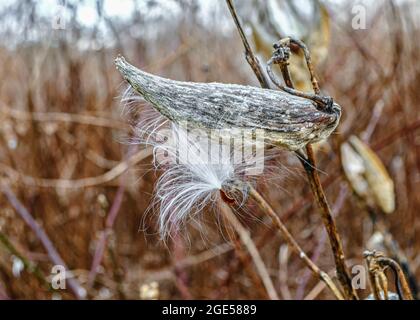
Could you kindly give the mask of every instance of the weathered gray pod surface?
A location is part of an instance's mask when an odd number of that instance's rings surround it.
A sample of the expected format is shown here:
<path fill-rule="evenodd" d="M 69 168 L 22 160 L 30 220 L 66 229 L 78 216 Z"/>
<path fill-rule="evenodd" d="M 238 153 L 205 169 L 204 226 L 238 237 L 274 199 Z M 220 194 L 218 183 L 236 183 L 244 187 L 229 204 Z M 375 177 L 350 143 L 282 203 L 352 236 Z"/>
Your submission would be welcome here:
<path fill-rule="evenodd" d="M 283 146 L 291 150 L 296 150 L 302 148 L 308 143 L 316 142 L 328 137 L 337 125 L 341 114 L 341 108 L 336 103 L 330 112 L 321 111 L 314 102 L 280 91 L 233 84 L 181 82 L 167 79 L 146 73 L 127 63 L 123 57 L 117 57 L 115 61 L 116 67 L 133 88 L 137 92 L 153 105 L 156 110 L 177 124 L 187 123 L 191 127 L 206 129 L 240 129 L 244 130 L 259 129 L 264 130 L 264 136 L 267 143 Z"/>

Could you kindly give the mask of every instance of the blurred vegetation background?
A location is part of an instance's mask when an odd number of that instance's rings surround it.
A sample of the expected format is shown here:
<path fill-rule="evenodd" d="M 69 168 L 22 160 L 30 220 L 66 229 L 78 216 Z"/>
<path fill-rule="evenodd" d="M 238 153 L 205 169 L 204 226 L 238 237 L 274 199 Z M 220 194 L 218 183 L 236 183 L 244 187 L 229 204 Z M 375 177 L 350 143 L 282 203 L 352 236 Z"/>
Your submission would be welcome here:
<path fill-rule="evenodd" d="M 224 1 L 164 0 L 84 1 L 8 1 L 0 4 L 0 270 L 0 299 L 156 299 L 172 298 L 267 299 L 267 294 L 249 256 L 212 210 L 204 212 L 199 222 L 189 224 L 184 233 L 165 242 L 160 241 L 154 215 L 146 212 L 152 197 L 154 182 L 159 173 L 152 170 L 151 156 L 128 167 L 126 160 L 141 148 L 130 143 L 134 138 L 130 126 L 140 115 L 124 111 L 118 99 L 125 86 L 112 61 L 121 53 L 133 64 L 149 72 L 179 80 L 202 82 L 218 82 L 259 85 L 243 56 L 243 47 Z M 420 62 L 420 5 L 418 1 L 362 1 L 362 6 L 366 11 L 366 29 L 353 28 L 356 2 L 350 1 L 236 1 L 247 34 L 262 62 L 268 60 L 273 42 L 291 34 L 304 40 L 312 51 L 322 89 L 343 107 L 343 117 L 335 134 L 316 148 L 321 179 L 333 208 L 349 265 L 364 265 L 362 252 L 366 249 L 378 249 L 397 259 L 404 267 L 413 288 L 420 279 L 419 112 Z M 276 161 L 279 170 L 262 176 L 258 185 L 301 246 L 322 269 L 333 272 L 333 259 L 303 171 L 294 155 L 284 151 Z M 270 273 L 274 285 L 282 299 L 324 299 L 333 297 L 305 268 L 254 204 L 249 203 L 239 216 L 251 235 Z M 67 266 L 70 279 L 65 290 L 49 288 L 52 266 L 62 263 Z M 292 61 L 292 74 L 301 90 L 310 84 L 301 58 L 297 54 Z M 370 290 L 360 290 L 363 298 Z"/>

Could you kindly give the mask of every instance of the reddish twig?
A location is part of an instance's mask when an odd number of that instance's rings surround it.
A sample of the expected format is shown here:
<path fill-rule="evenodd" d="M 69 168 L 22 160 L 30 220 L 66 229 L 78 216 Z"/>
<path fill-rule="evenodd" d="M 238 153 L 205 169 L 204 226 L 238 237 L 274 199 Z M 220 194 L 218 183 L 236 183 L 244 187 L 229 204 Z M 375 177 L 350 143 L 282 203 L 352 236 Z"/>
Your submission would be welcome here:
<path fill-rule="evenodd" d="M 88 277 L 88 287 L 91 288 L 97 275 L 98 269 L 102 261 L 108 237 L 109 237 L 112 232 L 113 225 L 120 209 L 122 202 L 125 189 L 125 185 L 122 183 L 119 187 L 107 217 L 105 224 L 105 230 L 102 231 L 100 238 L 96 247 L 90 271 Z"/>
<path fill-rule="evenodd" d="M 50 259 L 53 264 L 63 266 L 67 270 L 69 270 L 65 262 L 61 257 L 46 233 L 40 225 L 36 221 L 29 212 L 24 206 L 17 198 L 11 189 L 8 186 L 2 185 L 1 190 L 8 200 L 12 206 L 21 217 L 32 230 L 43 245 L 48 254 Z M 67 282 L 71 290 L 78 299 L 84 299 L 86 295 L 86 290 L 80 285 L 79 281 L 75 278 L 69 277 L 71 278 L 66 278 L 66 283 Z"/>

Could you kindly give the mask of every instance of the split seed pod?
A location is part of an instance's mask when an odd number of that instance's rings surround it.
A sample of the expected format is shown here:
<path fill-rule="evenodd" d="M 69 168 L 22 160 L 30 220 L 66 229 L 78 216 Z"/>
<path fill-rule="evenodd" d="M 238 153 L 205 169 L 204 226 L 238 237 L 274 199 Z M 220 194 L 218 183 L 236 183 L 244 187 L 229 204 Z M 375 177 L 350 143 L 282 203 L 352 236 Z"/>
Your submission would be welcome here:
<path fill-rule="evenodd" d="M 347 178 L 356 194 L 364 200 L 366 204 L 372 207 L 378 207 L 385 213 L 392 213 L 395 209 L 395 199 L 394 184 L 392 179 L 389 175 L 384 165 L 377 155 L 368 146 L 355 136 L 351 136 L 347 142 L 341 145 L 342 165 Z"/>
<path fill-rule="evenodd" d="M 258 129 L 263 130 L 266 143 L 285 147 L 290 150 L 297 150 L 309 143 L 317 142 L 328 137 L 337 126 L 341 113 L 341 107 L 335 103 L 331 109 L 327 110 L 319 107 L 315 102 L 280 91 L 233 84 L 181 82 L 168 79 L 149 74 L 136 68 L 128 63 L 123 57 L 117 57 L 115 61 L 117 68 L 133 89 L 151 103 L 156 110 L 173 122 L 180 125 L 188 123 L 189 128 L 224 130 L 230 131 L 230 137 L 235 138 L 235 131 L 240 134 L 241 130 L 251 130 Z"/>

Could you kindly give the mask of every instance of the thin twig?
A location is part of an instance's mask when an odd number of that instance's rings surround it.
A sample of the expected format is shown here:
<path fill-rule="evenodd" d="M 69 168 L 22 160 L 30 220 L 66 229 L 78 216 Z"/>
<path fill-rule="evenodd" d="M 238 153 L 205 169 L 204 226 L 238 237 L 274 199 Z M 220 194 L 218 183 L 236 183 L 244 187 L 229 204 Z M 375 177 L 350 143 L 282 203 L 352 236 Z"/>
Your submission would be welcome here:
<path fill-rule="evenodd" d="M 112 232 L 112 229 L 122 203 L 125 187 L 123 182 L 119 187 L 116 194 L 113 202 L 107 217 L 105 225 L 105 230 L 102 231 L 101 236 L 96 247 L 92 264 L 88 277 L 88 281 L 87 284 L 88 288 L 91 288 L 95 280 L 98 270 L 103 258 L 108 237 L 109 237 Z"/>
<path fill-rule="evenodd" d="M 29 112 L 16 110 L 9 107 L 4 105 L 0 108 L 0 112 L 5 114 L 15 119 L 24 121 L 26 120 L 44 122 L 53 122 L 76 123 L 84 125 L 88 125 L 92 126 L 103 127 L 125 131 L 129 131 L 130 127 L 126 124 L 120 121 L 107 118 L 90 115 L 78 114 L 74 113 L 54 112 Z"/>
<path fill-rule="evenodd" d="M 345 263 L 345 257 L 340 237 L 334 220 L 332 216 L 332 213 L 324 192 L 316 167 L 315 155 L 310 144 L 306 145 L 307 161 L 302 161 L 306 173 L 313 193 L 320 210 L 321 216 L 329 238 L 333 253 L 337 271 L 337 276 L 344 290 L 347 297 L 351 299 L 358 299 L 357 294 L 352 285 L 350 276 Z"/>
<path fill-rule="evenodd" d="M 311 260 L 309 258 L 296 241 L 281 221 L 278 216 L 271 207 L 265 200 L 255 189 L 250 186 L 250 194 L 265 213 L 269 215 L 273 222 L 284 238 L 289 245 L 302 260 L 315 276 L 325 283 L 331 290 L 338 300 L 343 300 L 344 298 L 341 293 L 327 273 L 323 271 Z"/>
<path fill-rule="evenodd" d="M 304 300 L 313 300 L 324 290 L 326 286 L 324 282 L 320 281 L 319 281 L 303 299 Z"/>
<path fill-rule="evenodd" d="M 292 296 L 289 289 L 288 283 L 287 283 L 289 278 L 288 271 L 288 265 L 289 253 L 288 246 L 289 245 L 285 244 L 280 246 L 279 253 L 279 273 L 278 271 L 279 287 L 280 291 L 284 300 L 292 300 Z"/>
<path fill-rule="evenodd" d="M 377 229 L 382 233 L 383 237 L 383 243 L 386 249 L 389 253 L 392 259 L 394 259 L 401 267 L 408 280 L 409 286 L 414 296 L 418 296 L 418 286 L 417 281 L 414 270 L 410 264 L 405 254 L 400 247 L 397 241 L 385 225 L 379 221 L 375 223 Z"/>
<path fill-rule="evenodd" d="M 344 186 L 342 186 L 339 194 L 335 203 L 333 207 L 333 216 L 336 217 L 342 208 L 349 193 L 348 188 Z M 316 264 L 321 255 L 324 250 L 325 245 L 327 240 L 327 235 L 324 229 L 318 243 L 313 252 L 311 256 L 311 260 Z M 310 278 L 310 273 L 308 269 L 307 272 L 303 275 L 302 280 L 299 286 L 296 291 L 296 299 L 299 300 L 303 298 L 304 293 L 306 285 Z"/>
<path fill-rule="evenodd" d="M 128 159 L 120 162 L 114 168 L 99 176 L 77 179 L 72 180 L 70 179 L 44 179 L 25 175 L 4 164 L 0 163 L 0 171 L 4 171 L 9 177 L 18 181 L 26 185 L 49 188 L 59 188 L 70 189 L 91 187 L 103 184 L 113 180 L 125 172 L 130 168 L 152 154 L 152 148 L 148 148 L 140 151 L 135 154 Z"/>
<path fill-rule="evenodd" d="M 250 235 L 248 230 L 246 230 L 240 222 L 227 204 L 220 200 L 220 208 L 224 216 L 229 222 L 233 227 L 238 234 L 242 242 L 247 249 L 254 263 L 264 285 L 271 300 L 279 300 L 279 298 L 268 272 L 266 267 Z"/>
<path fill-rule="evenodd" d="M 387 284 L 387 280 L 383 268 L 381 268 L 377 262 L 377 256 L 383 254 L 375 251 L 372 252 L 366 251 L 364 255 L 368 269 L 369 282 L 373 296 L 375 300 L 383 300 L 382 297 L 386 300 L 388 299 Z M 383 281 L 378 281 L 381 279 Z M 383 292 L 383 297 L 382 295 Z"/>
<path fill-rule="evenodd" d="M 187 268 L 196 266 L 203 263 L 227 253 L 233 250 L 233 245 L 230 243 L 222 243 L 224 244 L 217 245 L 207 250 L 197 254 L 193 256 L 189 256 L 176 263 L 176 267 Z M 173 265 L 169 267 L 164 267 L 160 269 L 151 271 L 146 271 L 142 272 L 142 275 L 146 280 L 161 281 L 174 278 L 174 270 Z"/>
<path fill-rule="evenodd" d="M 317 283 L 303 299 L 304 300 L 314 300 L 326 287 L 325 283 L 321 281 L 318 281 Z M 333 270 L 329 270 L 327 274 L 330 275 L 332 275 L 335 271 L 335 269 L 331 269 Z"/>
<path fill-rule="evenodd" d="M 245 57 L 248 63 L 251 67 L 259 82 L 262 88 L 269 88 L 269 83 L 264 73 L 260 63 L 258 59 L 255 55 L 247 39 L 236 11 L 235 7 L 232 0 L 226 0 L 229 10 L 232 16 L 240 36 L 245 50 Z"/>
<path fill-rule="evenodd" d="M 9 201 L 12 206 L 21 217 L 32 230 L 43 245 L 48 254 L 51 261 L 54 265 L 60 265 L 64 267 L 67 271 L 69 270 L 65 262 L 61 257 L 46 233 L 40 225 L 36 221 L 29 212 L 24 206 L 17 198 L 11 189 L 7 186 L 1 186 L 0 189 Z M 70 288 L 75 295 L 79 299 L 84 299 L 86 295 L 86 290 L 82 287 L 77 279 L 68 277 L 67 276 L 66 280 Z"/>
<path fill-rule="evenodd" d="M 120 179 L 120 184 L 117 191 L 110 209 L 105 222 L 105 230 L 102 231 L 101 236 L 96 247 L 95 254 L 94 252 L 91 268 L 88 276 L 88 280 L 87 285 L 90 289 L 93 285 L 100 265 L 103 259 L 104 254 L 107 241 L 113 230 L 114 223 L 120 210 L 126 186 L 125 187 L 126 175 L 128 174 L 123 174 Z M 132 158 L 132 155 L 135 150 L 134 147 L 130 147 L 127 154 L 128 159 Z"/>
<path fill-rule="evenodd" d="M 196 43 L 191 44 L 189 43 L 184 43 L 178 47 L 175 51 L 171 52 L 160 60 L 151 64 L 152 65 L 148 65 L 143 69 L 148 70 L 151 72 L 155 72 L 160 70 L 164 70 L 164 69 L 172 64 L 178 59 L 189 52 L 191 50 L 196 46 Z"/>
<path fill-rule="evenodd" d="M 389 268 L 393 271 L 396 284 L 395 284 L 398 294 L 400 300 L 413 300 L 413 296 L 409 286 L 408 282 L 402 269 L 398 263 L 392 259 L 385 256 L 382 252 L 376 251 L 365 251 L 364 254 L 369 271 L 369 278 L 375 300 L 381 300 L 382 296 L 382 292 L 385 299 L 388 299 L 387 279 L 384 271 Z"/>

